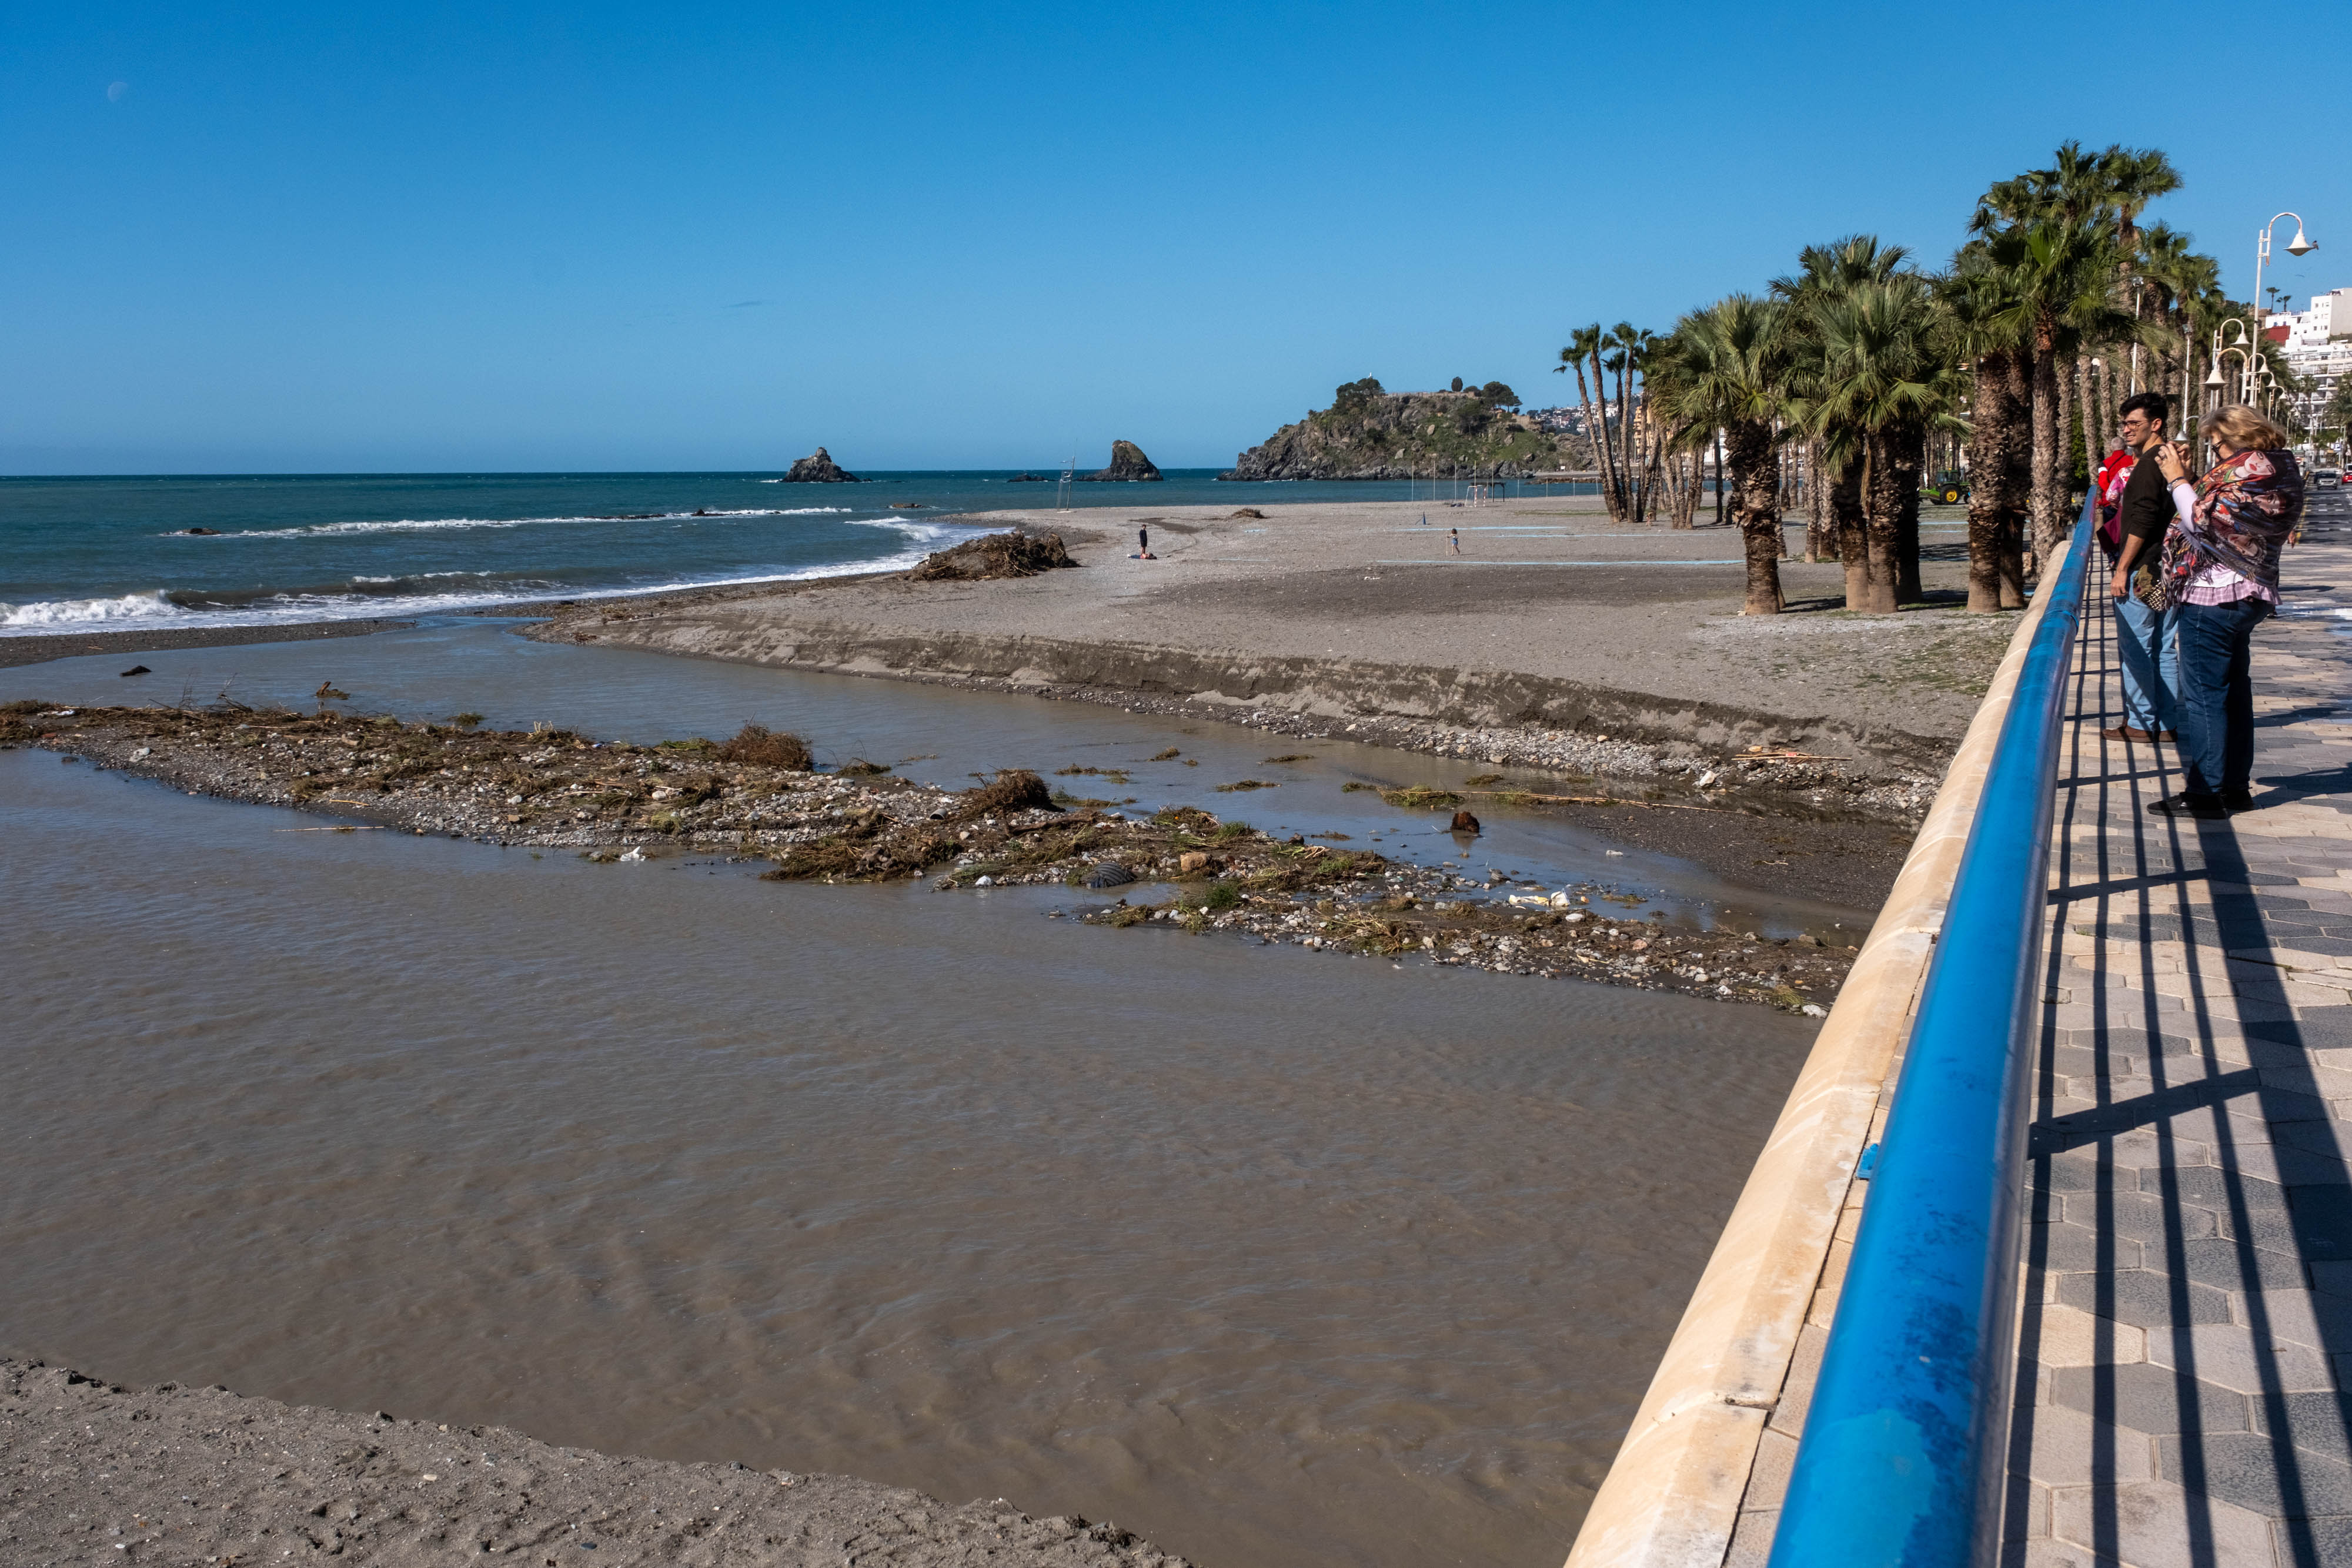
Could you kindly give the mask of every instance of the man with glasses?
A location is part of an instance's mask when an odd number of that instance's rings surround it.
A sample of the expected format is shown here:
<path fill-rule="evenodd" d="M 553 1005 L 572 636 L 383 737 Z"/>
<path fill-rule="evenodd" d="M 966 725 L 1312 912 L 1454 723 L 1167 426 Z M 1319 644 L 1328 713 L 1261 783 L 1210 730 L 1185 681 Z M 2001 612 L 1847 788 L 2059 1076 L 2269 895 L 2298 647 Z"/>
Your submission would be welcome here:
<path fill-rule="evenodd" d="M 2111 583 L 2125 707 L 2124 723 L 2101 732 L 2109 740 L 2148 742 L 2172 738 L 2179 669 L 2171 612 L 2152 608 L 2146 600 L 2175 508 L 2157 462 L 2137 460 L 2162 443 L 2168 403 L 2163 395 L 2152 392 L 2136 394 L 2120 404 L 2117 434 L 2123 450 L 2133 461 L 2119 503 L 2120 542 Z"/>

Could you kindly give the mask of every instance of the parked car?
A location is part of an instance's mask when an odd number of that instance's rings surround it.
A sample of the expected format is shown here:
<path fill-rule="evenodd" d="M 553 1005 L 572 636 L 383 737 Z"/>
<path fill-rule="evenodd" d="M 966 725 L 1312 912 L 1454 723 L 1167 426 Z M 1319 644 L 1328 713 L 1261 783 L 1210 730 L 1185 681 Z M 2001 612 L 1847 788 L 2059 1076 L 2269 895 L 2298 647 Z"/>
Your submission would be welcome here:
<path fill-rule="evenodd" d="M 2315 487 L 2336 487 L 2340 486 L 2341 476 L 2340 471 L 2334 468 L 2317 468 L 2313 471 L 2312 481 Z"/>

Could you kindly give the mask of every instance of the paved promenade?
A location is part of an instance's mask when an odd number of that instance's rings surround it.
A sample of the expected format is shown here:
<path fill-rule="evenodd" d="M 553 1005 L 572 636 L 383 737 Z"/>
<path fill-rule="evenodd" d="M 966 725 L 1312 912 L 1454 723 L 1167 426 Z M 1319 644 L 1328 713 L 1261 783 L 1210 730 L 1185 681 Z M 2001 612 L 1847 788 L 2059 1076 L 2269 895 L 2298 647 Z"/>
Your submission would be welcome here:
<path fill-rule="evenodd" d="M 2305 539 L 2286 559 L 2287 615 L 2256 631 L 2256 810 L 2221 822 L 2171 821 L 2141 807 L 2181 787 L 2172 749 L 2102 740 L 2121 712 L 2108 617 L 2086 618 L 2057 796 L 2044 1041 L 2035 1095 L 2018 1397 L 2008 1511 L 2009 1561 L 2047 1568 L 2062 1564 L 2352 1564 L 2352 517 L 2339 492 L 2316 493 Z"/>
<path fill-rule="evenodd" d="M 2340 491 L 2315 496 L 2305 542 L 2287 558 L 2288 612 L 2255 632 L 2256 810 L 2220 822 L 2172 821 L 2142 808 L 2181 787 L 2173 750 L 2105 741 L 2099 731 L 2122 720 L 2110 616 L 2085 617 L 2057 785 L 2042 1042 L 2036 1075 L 2006 1563 L 2032 1568 L 2352 1565 L 2352 507 Z M 1743 1491 L 1726 1568 L 1759 1568 L 1767 1557 L 1869 1183 L 1855 1181 Z M 1885 1125 L 1885 1093 L 1869 1136 Z"/>

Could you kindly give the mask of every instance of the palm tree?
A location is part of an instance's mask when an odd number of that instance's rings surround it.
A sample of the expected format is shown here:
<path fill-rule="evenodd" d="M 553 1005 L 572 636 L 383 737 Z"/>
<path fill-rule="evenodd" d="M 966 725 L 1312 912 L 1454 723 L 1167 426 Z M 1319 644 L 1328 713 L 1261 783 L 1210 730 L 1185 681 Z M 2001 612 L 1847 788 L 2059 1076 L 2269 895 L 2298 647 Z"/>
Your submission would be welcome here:
<path fill-rule="evenodd" d="M 2044 559 L 2071 523 L 2067 477 L 2060 469 L 2071 441 L 2073 400 L 2062 366 L 2082 345 L 2135 340 L 2133 317 L 2116 308 L 2109 293 L 2130 255 L 2137 214 L 2156 196 L 2179 187 L 2179 178 L 2161 152 L 2112 146 L 2100 154 L 2084 154 L 2078 141 L 2061 145 L 2051 167 L 1998 183 L 1981 197 L 1969 226 L 1990 242 L 1991 260 L 2013 273 L 2019 308 L 2032 325 L 2035 557 Z"/>
<path fill-rule="evenodd" d="M 1872 601 L 1867 529 L 1861 489 L 1862 447 L 1854 431 L 1820 418 L 1826 382 L 1821 315 L 1831 301 L 1857 287 L 1884 283 L 1896 275 L 1909 253 L 1902 246 L 1882 246 L 1874 235 L 1856 235 L 1801 251 L 1798 271 L 1772 280 L 1770 293 L 1790 307 L 1785 325 L 1790 362 L 1789 413 L 1807 439 L 1811 517 L 1808 531 L 1809 554 L 1822 535 L 1832 540 L 1844 567 L 1846 603 L 1852 609 Z"/>
<path fill-rule="evenodd" d="M 1598 322 L 1572 330 L 1570 343 L 1559 350 L 1560 364 L 1555 372 L 1575 369 L 1588 439 L 1593 450 L 1604 504 L 1612 520 L 1622 522 L 1622 506 L 1610 436 L 1609 406 L 1602 355 L 1607 340 Z M 1597 419 L 1591 392 L 1586 385 L 1586 365 L 1591 364 L 1593 389 L 1601 394 Z"/>
<path fill-rule="evenodd" d="M 1884 613 L 1921 594 L 1917 576 L 1917 511 L 1927 435 L 1930 426 L 1948 417 L 1959 392 L 1935 298 L 1926 277 L 1903 270 L 1827 296 L 1811 314 L 1822 348 L 1821 378 L 1813 407 L 1818 427 L 1852 433 L 1858 452 L 1866 557 L 1864 594 L 1849 608 Z"/>
<path fill-rule="evenodd" d="M 1964 246 L 1950 271 L 1938 280 L 1955 356 L 1971 373 L 1969 404 L 1969 478 L 1968 611 L 1979 614 L 2023 606 L 2021 538 L 2031 498 L 2032 408 L 2029 342 L 2006 275 L 1990 262 L 1983 240 Z"/>
<path fill-rule="evenodd" d="M 2121 341 L 2133 332 L 2132 319 L 2116 308 L 2109 295 L 2114 274 L 2114 241 L 2103 214 L 2073 219 L 2031 218 L 1995 231 L 1985 243 L 1984 261 L 2001 274 L 2010 321 L 2027 337 L 2032 392 L 2033 550 L 2036 562 L 2045 561 L 2072 527 L 2067 475 L 2062 471 L 2072 401 L 2063 392 L 2059 365 L 2084 341 Z"/>
<path fill-rule="evenodd" d="M 1661 340 L 1650 331 L 1622 320 L 1611 330 L 1610 340 L 1618 349 L 1610 364 L 1619 374 L 1620 441 L 1622 448 L 1619 467 L 1620 482 L 1623 487 L 1622 517 L 1637 527 L 1646 521 L 1653 482 L 1650 461 L 1652 443 L 1643 437 L 1636 411 L 1647 404 L 1646 369 Z M 1631 389 L 1631 382 L 1638 377 L 1643 385 L 1638 396 Z"/>
<path fill-rule="evenodd" d="M 1743 535 L 1746 572 L 1745 615 L 1777 614 L 1785 605 L 1777 568 L 1781 551 L 1777 427 L 1788 396 L 1789 361 L 1785 308 L 1773 300 L 1736 294 L 1683 318 L 1665 342 L 1672 371 L 1662 378 L 1661 415 L 1680 430 L 1722 430 L 1735 495 L 1731 512 Z"/>

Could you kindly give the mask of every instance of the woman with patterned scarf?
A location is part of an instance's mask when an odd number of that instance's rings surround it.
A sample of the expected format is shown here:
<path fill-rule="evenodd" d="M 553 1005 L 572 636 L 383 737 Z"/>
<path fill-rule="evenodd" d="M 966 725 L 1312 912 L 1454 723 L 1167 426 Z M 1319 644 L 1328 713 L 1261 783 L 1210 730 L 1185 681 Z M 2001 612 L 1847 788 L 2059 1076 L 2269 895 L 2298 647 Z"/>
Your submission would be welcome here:
<path fill-rule="evenodd" d="M 2250 668 L 2250 633 L 2278 607 L 2280 550 L 2302 517 L 2305 483 L 2284 431 L 2252 408 L 2231 404 L 2207 416 L 2200 425 L 2220 459 L 2191 488 L 2184 453 L 2177 443 L 2156 450 L 2178 514 L 2165 544 L 2155 596 L 2159 604 L 2175 604 L 2179 677 L 2178 728 L 2185 789 L 2150 804 L 2149 810 L 2169 815 L 2212 819 L 2250 808 L 2253 733 Z"/>

